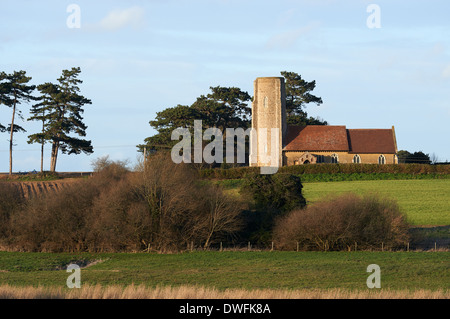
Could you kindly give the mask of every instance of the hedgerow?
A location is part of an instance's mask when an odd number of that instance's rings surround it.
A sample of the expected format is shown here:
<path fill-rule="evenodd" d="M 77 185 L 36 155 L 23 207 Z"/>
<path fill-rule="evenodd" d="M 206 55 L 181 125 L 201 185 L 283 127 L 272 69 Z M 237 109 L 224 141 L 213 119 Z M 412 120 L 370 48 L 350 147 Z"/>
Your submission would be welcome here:
<path fill-rule="evenodd" d="M 296 175 L 302 175 L 302 180 L 307 181 L 303 178 L 322 180 L 328 178 L 336 178 L 332 180 L 345 180 L 345 178 L 354 178 L 359 175 L 360 178 L 375 179 L 437 178 L 449 178 L 450 172 L 450 165 L 407 164 L 387 164 L 383 165 L 373 164 L 315 164 L 313 165 L 303 165 L 287 166 L 279 168 L 278 173 L 284 173 Z M 247 175 L 260 172 L 260 167 L 235 167 L 233 168 L 214 168 L 202 169 L 198 171 L 201 178 L 212 179 L 238 179 L 243 178 Z M 352 176 L 343 176 L 346 174 Z M 332 175 L 331 177 L 323 175 Z"/>

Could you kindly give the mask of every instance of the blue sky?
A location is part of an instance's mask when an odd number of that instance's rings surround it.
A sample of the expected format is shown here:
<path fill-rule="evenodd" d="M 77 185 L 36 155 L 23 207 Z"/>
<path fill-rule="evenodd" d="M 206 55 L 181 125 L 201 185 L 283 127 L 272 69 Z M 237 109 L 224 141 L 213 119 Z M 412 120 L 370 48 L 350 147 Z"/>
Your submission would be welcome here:
<path fill-rule="evenodd" d="M 209 93 L 209 86 L 236 86 L 253 95 L 253 79 L 262 76 L 279 76 L 281 71 L 297 72 L 307 81 L 316 80 L 315 95 L 322 97 L 324 103 L 319 107 L 312 105 L 307 107 L 308 114 L 326 119 L 331 125 L 345 125 L 349 128 L 389 128 L 394 124 L 399 149 L 435 154 L 440 161 L 450 160 L 450 34 L 450 1 L 362 1 L 314 1 L 192 0 L 186 1 L 164 0 L 136 1 L 50 1 L 0 0 L 0 71 L 26 70 L 34 84 L 56 81 L 63 69 L 81 66 L 81 92 L 94 103 L 86 106 L 84 115 L 88 137 L 92 140 L 95 152 L 91 155 L 59 155 L 57 171 L 89 171 L 93 159 L 106 155 L 113 159 L 136 162 L 138 155 L 135 146 L 155 133 L 148 123 L 158 111 L 180 104 L 190 105 L 200 95 Z M 29 132 L 15 135 L 14 171 L 38 170 L 40 166 L 39 145 L 27 145 L 27 135 L 39 130 L 39 123 L 19 122 Z M 0 171 L 8 171 L 8 135 L 3 132 L 0 136 Z M 80 7 L 80 28 L 68 28 L 66 21 L 72 13 L 66 11 L 71 3 Z M 380 7 L 380 28 L 369 28 L 366 21 L 374 12 L 366 10 L 371 3 Z M 2 105 L 0 109 L 0 122 L 4 125 L 10 121 L 11 111 Z M 49 169 L 49 145 L 47 145 L 44 169 Z M 21 105 L 24 116 L 28 116 L 29 105 Z"/>

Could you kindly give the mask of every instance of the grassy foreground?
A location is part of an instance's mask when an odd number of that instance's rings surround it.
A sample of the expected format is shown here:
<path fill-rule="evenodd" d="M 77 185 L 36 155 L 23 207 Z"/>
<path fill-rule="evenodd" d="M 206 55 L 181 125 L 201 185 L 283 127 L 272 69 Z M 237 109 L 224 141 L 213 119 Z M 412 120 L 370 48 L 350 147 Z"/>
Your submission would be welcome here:
<path fill-rule="evenodd" d="M 269 289 L 246 290 L 242 289 L 226 289 L 221 291 L 213 288 L 209 288 L 194 286 L 183 286 L 175 287 L 165 286 L 151 287 L 130 285 L 125 287 L 121 286 L 112 286 L 104 287 L 100 285 L 91 286 L 85 285 L 78 289 L 73 289 L 69 290 L 61 287 L 17 287 L 6 285 L 8 286 L 0 286 L 0 299 L 190 299 L 310 299 L 450 299 L 450 292 L 441 290 L 433 291 L 420 289 L 412 291 L 408 290 L 401 290 L 401 291 L 381 289 L 369 290 L 325 289 L 299 289 L 291 290 Z"/>
<path fill-rule="evenodd" d="M 99 285 L 105 287 L 118 286 L 171 287 L 192 286 L 222 291 L 229 289 L 256 290 L 325 290 L 336 289 L 356 291 L 368 291 L 366 281 L 368 277 L 367 266 L 371 264 L 380 265 L 382 290 L 397 291 L 410 291 L 421 290 L 450 292 L 450 252 L 441 251 L 433 252 L 307 252 L 248 251 L 200 251 L 175 254 L 131 253 L 97 254 L 37 253 L 0 252 L 0 286 L 26 287 L 30 286 L 66 289 L 66 281 L 69 274 L 63 268 L 70 263 L 77 262 L 87 266 L 91 262 L 97 262 L 81 269 L 81 285 L 93 287 Z"/>

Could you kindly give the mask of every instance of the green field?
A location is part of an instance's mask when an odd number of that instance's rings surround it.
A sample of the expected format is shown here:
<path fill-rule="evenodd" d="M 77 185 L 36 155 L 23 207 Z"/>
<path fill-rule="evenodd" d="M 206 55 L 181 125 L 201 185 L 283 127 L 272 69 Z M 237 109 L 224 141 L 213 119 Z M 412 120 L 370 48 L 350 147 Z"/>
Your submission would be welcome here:
<path fill-rule="evenodd" d="M 349 192 L 353 192 L 358 194 L 373 193 L 388 197 L 396 200 L 402 210 L 408 218 L 408 221 L 413 225 L 431 226 L 446 225 L 450 225 L 450 179 L 410 179 L 406 180 L 365 180 L 322 182 L 303 182 L 303 194 L 309 204 L 312 204 L 322 199 L 326 199 L 331 196 Z M 229 193 L 238 196 L 241 180 L 224 180 L 217 182 L 225 187 Z"/>
<path fill-rule="evenodd" d="M 401 208 L 407 216 L 409 221 L 413 225 L 450 225 L 450 179 L 433 179 L 428 180 L 384 180 L 362 181 L 324 182 L 304 183 L 304 195 L 308 203 L 312 203 L 335 194 L 340 194 L 348 192 L 353 192 L 358 194 L 371 193 L 379 194 L 396 200 Z"/>
<path fill-rule="evenodd" d="M 81 270 L 81 284 L 94 285 L 99 284 L 103 286 L 141 284 L 152 287 L 159 286 L 179 286 L 183 285 L 213 287 L 219 289 L 236 288 L 249 290 L 266 288 L 277 289 L 324 289 L 335 288 L 367 290 L 366 281 L 368 276 L 367 265 L 376 264 L 380 266 L 382 288 L 396 290 L 411 289 L 446 290 L 450 289 L 450 252 L 308 252 L 230 251 L 218 252 L 214 250 L 175 254 L 134 253 L 98 254 L 69 254 L 0 252 L 0 285 L 65 287 L 68 273 L 60 267 L 76 260 L 103 260 L 101 262 Z"/>

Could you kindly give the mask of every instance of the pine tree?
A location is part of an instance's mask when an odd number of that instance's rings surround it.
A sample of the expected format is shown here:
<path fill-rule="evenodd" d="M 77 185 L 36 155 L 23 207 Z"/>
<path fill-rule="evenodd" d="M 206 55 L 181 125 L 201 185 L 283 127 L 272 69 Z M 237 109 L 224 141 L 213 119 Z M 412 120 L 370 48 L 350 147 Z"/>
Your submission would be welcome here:
<path fill-rule="evenodd" d="M 33 106 L 32 115 L 28 120 L 41 120 L 43 124 L 41 133 L 37 133 L 29 136 L 29 143 L 41 143 L 41 157 L 43 150 L 42 145 L 47 141 L 52 142 L 50 171 L 54 172 L 56 169 L 57 158 L 60 150 L 64 154 L 79 154 L 82 152 L 86 154 L 94 153 L 91 141 L 75 137 L 70 134 L 74 133 L 81 137 L 85 137 L 87 127 L 83 122 L 82 114 L 84 111 L 83 107 L 87 104 L 93 104 L 90 100 L 79 94 L 80 88 L 77 86 L 83 82 L 77 78 L 82 70 L 78 67 L 70 70 L 63 70 L 61 77 L 57 79 L 58 84 L 46 83 L 38 86 L 38 89 L 41 94 L 40 99 L 41 102 Z"/>
<path fill-rule="evenodd" d="M 31 94 L 35 89 L 35 85 L 27 85 L 32 78 L 26 76 L 26 71 L 15 71 L 11 74 L 7 74 L 3 71 L 0 75 L 0 104 L 4 104 L 12 109 L 12 118 L 8 128 L 5 129 L 4 126 L 0 125 L 0 130 L 9 131 L 10 135 L 9 146 L 9 175 L 12 175 L 13 160 L 12 156 L 13 148 L 13 136 L 15 132 L 25 132 L 26 130 L 22 127 L 16 124 L 15 125 L 16 116 L 23 119 L 21 112 L 17 107 L 24 102 L 28 102 L 34 99 Z"/>
<path fill-rule="evenodd" d="M 36 100 L 41 102 L 33 105 L 30 111 L 31 116 L 26 120 L 30 121 L 33 120 L 42 122 L 42 129 L 40 133 L 36 133 L 28 136 L 29 140 L 28 141 L 29 144 L 36 143 L 41 143 L 41 163 L 40 168 L 41 174 L 43 171 L 44 147 L 47 140 L 49 140 L 49 135 L 46 134 L 46 124 L 48 120 L 46 116 L 54 105 L 52 100 L 51 95 L 57 93 L 57 88 L 55 84 L 49 83 L 45 83 L 37 86 L 37 88 L 41 94 Z"/>
<path fill-rule="evenodd" d="M 306 104 L 312 103 L 319 105 L 323 103 L 322 99 L 310 93 L 315 89 L 316 84 L 315 80 L 309 82 L 303 79 L 299 74 L 292 72 L 282 71 L 281 74 L 285 79 L 286 97 L 287 125 L 327 125 L 327 122 L 319 118 L 308 117 L 307 113 L 305 110 Z"/>

